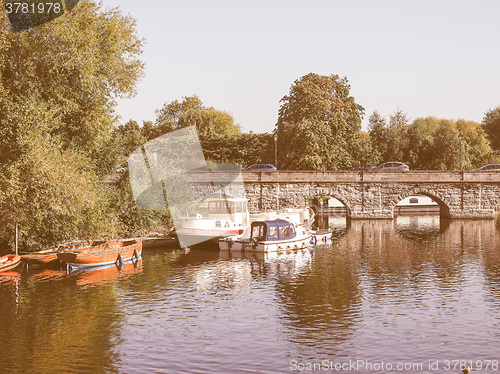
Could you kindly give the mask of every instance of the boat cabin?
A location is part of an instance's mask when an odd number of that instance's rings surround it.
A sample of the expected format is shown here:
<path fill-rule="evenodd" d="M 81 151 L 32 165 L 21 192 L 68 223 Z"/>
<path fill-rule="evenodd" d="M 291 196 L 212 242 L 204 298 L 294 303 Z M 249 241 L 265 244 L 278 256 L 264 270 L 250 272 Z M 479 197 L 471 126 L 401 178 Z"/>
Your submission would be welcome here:
<path fill-rule="evenodd" d="M 274 219 L 276 220 L 265 221 L 258 221 L 252 222 L 251 227 L 251 238 L 254 238 L 258 241 L 266 241 L 285 240 L 294 238 L 296 235 L 296 230 L 294 224 L 288 221 L 280 219 Z"/>
<path fill-rule="evenodd" d="M 225 214 L 244 213 L 248 212 L 247 199 L 238 199 L 235 198 L 231 199 L 226 199 L 208 200 L 208 212 L 210 215 L 219 214 Z"/>
<path fill-rule="evenodd" d="M 199 230 L 218 230 L 215 236 L 220 236 L 235 235 L 239 232 L 233 232 L 235 228 L 241 230 L 249 225 L 250 218 L 248 208 L 248 200 L 243 198 L 208 198 L 200 205 L 196 213 L 188 213 L 186 217 L 183 217 L 179 225 L 179 229 Z M 220 230 L 231 230 L 231 232 L 220 232 Z"/>

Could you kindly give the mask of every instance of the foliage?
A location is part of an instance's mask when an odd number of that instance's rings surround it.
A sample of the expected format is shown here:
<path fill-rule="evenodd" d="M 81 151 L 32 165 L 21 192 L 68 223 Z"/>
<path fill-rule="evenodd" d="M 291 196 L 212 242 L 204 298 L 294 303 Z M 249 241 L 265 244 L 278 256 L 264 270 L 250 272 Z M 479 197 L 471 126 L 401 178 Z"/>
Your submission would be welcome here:
<path fill-rule="evenodd" d="M 364 111 L 363 107 L 356 103 L 353 97 L 349 95 L 350 87 L 347 78 L 341 78 L 337 75 L 323 76 L 313 73 L 309 73 L 294 82 L 288 95 L 282 98 L 276 129 L 278 135 L 279 169 L 317 169 L 321 170 L 345 168 L 352 166 L 353 161 L 348 145 L 352 139 L 358 135 L 361 128 L 361 121 Z"/>
<path fill-rule="evenodd" d="M 491 147 L 495 150 L 500 151 L 500 106 L 499 106 L 487 112 L 484 117 L 482 122 L 482 126 L 488 137 L 491 143 Z"/>
<path fill-rule="evenodd" d="M 111 136 L 115 116 L 113 110 L 116 98 L 133 96 L 137 81 L 142 75 L 143 63 L 138 59 L 143 42 L 136 36 L 135 20 L 116 9 L 103 9 L 102 4 L 89 0 L 83 0 L 69 13 L 43 25 L 17 33 L 11 32 L 4 14 L 0 19 L 0 222 L 4 228 L 0 234 L 2 244 L 12 243 L 14 221 L 20 222 L 21 244 L 27 247 L 56 244 L 61 241 L 115 235 L 127 225 L 119 220 L 119 211 L 111 209 L 113 191 L 102 181 L 102 176 L 115 166 L 122 152 L 141 140 L 127 135 L 117 140 Z M 138 128 L 129 123 L 122 129 L 125 134 Z"/>
<path fill-rule="evenodd" d="M 381 115 L 375 111 L 370 118 L 369 133 L 374 147 L 381 154 L 381 162 L 394 160 L 408 163 L 412 169 L 440 170 L 467 169 L 478 167 L 495 159 L 495 155 L 490 147 L 484 131 L 478 123 L 472 121 L 440 119 L 432 117 L 418 118 L 410 123 L 405 115 L 399 109 L 391 118 L 389 125 Z"/>
<path fill-rule="evenodd" d="M 149 123 L 145 126 L 143 134 L 149 140 L 174 130 L 191 126 L 196 126 L 199 136 L 230 135 L 235 135 L 240 133 L 240 127 L 234 123 L 234 119 L 230 113 L 223 111 L 219 111 L 212 107 L 206 108 L 197 95 L 184 97 L 182 103 L 176 100 L 170 103 L 165 103 L 163 107 L 156 111 L 157 117 L 153 126 Z"/>
<path fill-rule="evenodd" d="M 380 154 L 374 147 L 371 139 L 369 134 L 365 132 L 361 131 L 354 135 L 347 146 L 351 157 L 351 163 L 353 166 L 359 164 L 367 164 L 378 165 L 381 159 Z"/>
<path fill-rule="evenodd" d="M 2 96 L 0 100 L 3 113 L 14 113 L 20 106 L 40 108 L 46 111 L 47 124 L 45 129 L 40 129 L 61 140 L 62 146 L 71 147 L 90 154 L 99 146 L 99 142 L 111 129 L 113 118 L 112 108 L 116 97 L 128 97 L 135 93 L 135 84 L 142 73 L 143 64 L 137 58 L 141 51 L 142 41 L 136 37 L 135 22 L 130 16 L 124 16 L 116 9 L 102 10 L 100 5 L 88 0 L 83 1 L 69 13 L 41 26 L 18 33 L 9 32 L 5 23 L 1 31 L 5 39 L 1 56 Z M 2 116 L 2 128 L 13 129 L 20 123 L 13 118 Z"/>
<path fill-rule="evenodd" d="M 222 163 L 231 163 L 241 167 L 245 167 L 255 163 L 274 163 L 274 145 L 273 134 L 265 133 L 260 134 L 248 133 L 231 135 L 222 135 L 202 136 L 200 140 L 205 157 L 207 161 Z"/>
<path fill-rule="evenodd" d="M 3 232 L 12 240 L 13 221 L 19 222 L 22 247 L 33 247 L 37 245 L 48 245 L 77 238 L 88 239 L 108 235 L 113 235 L 114 217 L 106 211 L 107 205 L 102 183 L 97 179 L 86 158 L 72 150 L 62 150 L 46 138 L 35 138 L 38 147 L 30 147 L 20 160 L 11 166 L 3 169 L 8 185 L 6 191 L 8 197 L 0 205 L 3 226 L 10 229 Z"/>
<path fill-rule="evenodd" d="M 384 162 L 394 160 L 401 160 L 405 157 L 404 153 L 408 142 L 404 135 L 409 120 L 406 114 L 400 110 L 397 110 L 394 114 L 390 116 L 389 123 L 387 123 L 385 118 L 376 111 L 369 117 L 369 134 L 374 147 L 380 156 L 381 162 Z"/>
<path fill-rule="evenodd" d="M 118 234 L 122 236 L 127 236 L 133 234 L 137 235 L 146 233 L 153 228 L 164 226 L 170 227 L 172 224 L 172 220 L 168 211 L 157 211 L 140 209 L 135 202 L 133 196 L 128 172 L 121 177 L 117 184 L 108 185 L 110 196 L 110 210 L 116 214 L 119 224 L 117 228 Z"/>

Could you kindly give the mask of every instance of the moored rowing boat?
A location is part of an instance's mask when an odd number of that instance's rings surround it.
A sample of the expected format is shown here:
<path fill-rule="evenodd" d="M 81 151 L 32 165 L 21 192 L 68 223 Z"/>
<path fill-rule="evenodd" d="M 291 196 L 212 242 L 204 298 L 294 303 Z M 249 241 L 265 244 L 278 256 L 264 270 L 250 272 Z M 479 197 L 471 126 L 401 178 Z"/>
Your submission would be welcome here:
<path fill-rule="evenodd" d="M 18 266 L 21 261 L 21 257 L 18 255 L 7 255 L 0 257 L 0 272 L 4 272 L 10 270 L 11 270 Z"/>
<path fill-rule="evenodd" d="M 57 253 L 57 258 L 62 262 L 68 265 L 72 268 L 93 267 L 113 264 L 119 262 L 126 262 L 131 260 L 134 258 L 138 259 L 141 257 L 142 249 L 142 242 L 139 238 L 134 240 L 122 241 L 100 242 L 95 242 L 88 246 L 76 249 L 68 250 Z"/>
<path fill-rule="evenodd" d="M 53 249 L 36 252 L 24 254 L 21 255 L 21 259 L 30 265 L 46 266 L 51 264 L 57 260 L 57 255 L 58 251 Z"/>

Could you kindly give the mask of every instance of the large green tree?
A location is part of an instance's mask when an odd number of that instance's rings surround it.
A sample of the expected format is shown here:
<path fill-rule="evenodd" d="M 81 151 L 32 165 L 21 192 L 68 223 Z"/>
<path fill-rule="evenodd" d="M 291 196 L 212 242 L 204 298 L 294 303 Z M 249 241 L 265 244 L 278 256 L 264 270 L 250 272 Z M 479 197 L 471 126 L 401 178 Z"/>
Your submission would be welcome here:
<path fill-rule="evenodd" d="M 72 11 L 48 23 L 17 33 L 12 32 L 4 14 L 0 16 L 0 191 L 0 222 L 4 228 L 0 234 L 2 242 L 11 240 L 14 220 L 20 222 L 24 244 L 52 244 L 61 240 L 112 234 L 116 231 L 116 217 L 112 211 L 106 211 L 109 195 L 100 180 L 113 164 L 113 160 L 106 160 L 114 119 L 115 98 L 132 96 L 135 92 L 135 85 L 142 74 L 143 64 L 139 59 L 142 43 L 136 33 L 134 20 L 117 9 L 104 9 L 101 3 L 90 0 L 82 0 Z"/>
<path fill-rule="evenodd" d="M 112 127 L 114 100 L 119 97 L 129 97 L 135 93 L 135 85 L 142 72 L 143 64 L 137 57 L 141 53 L 142 41 L 137 36 L 133 19 L 120 13 L 117 9 L 103 9 L 101 5 L 89 0 L 84 0 L 69 13 L 43 25 L 18 33 L 12 33 L 4 20 L 1 30 L 3 43 L 0 58 L 0 73 L 2 84 L 0 101 L 1 125 L 3 131 L 29 136 L 31 131 L 43 132 L 60 139 L 64 147 L 72 147 L 90 154 L 95 152 Z M 31 117 L 40 115 L 38 128 L 23 128 L 24 116 Z M 9 138 L 8 149 L 20 137 Z"/>
<path fill-rule="evenodd" d="M 346 77 L 341 78 L 337 75 L 324 76 L 310 73 L 295 81 L 291 87 L 289 94 L 282 98 L 276 129 L 278 136 L 279 157 L 278 166 L 282 169 L 336 169 L 350 167 L 355 161 L 350 153 L 349 146 L 353 139 L 359 135 L 364 108 L 355 102 L 354 98 L 350 94 L 350 86 Z"/>

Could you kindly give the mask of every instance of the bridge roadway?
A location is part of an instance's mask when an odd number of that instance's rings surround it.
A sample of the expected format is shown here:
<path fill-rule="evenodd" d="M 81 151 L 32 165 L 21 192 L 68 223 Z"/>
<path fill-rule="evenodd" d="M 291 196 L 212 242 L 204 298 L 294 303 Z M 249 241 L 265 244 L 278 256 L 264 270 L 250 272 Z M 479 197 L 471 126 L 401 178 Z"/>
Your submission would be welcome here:
<path fill-rule="evenodd" d="M 393 219 L 395 205 L 406 197 L 413 195 L 427 195 L 439 204 L 441 217 L 446 218 L 495 218 L 500 204 L 500 172 L 456 171 L 365 172 L 359 171 L 288 171 L 264 172 L 242 171 L 246 195 L 250 200 L 251 210 L 273 209 L 277 207 L 296 206 L 307 201 L 311 196 L 326 195 L 336 198 L 346 206 L 347 217 L 354 219 L 376 218 Z"/>

